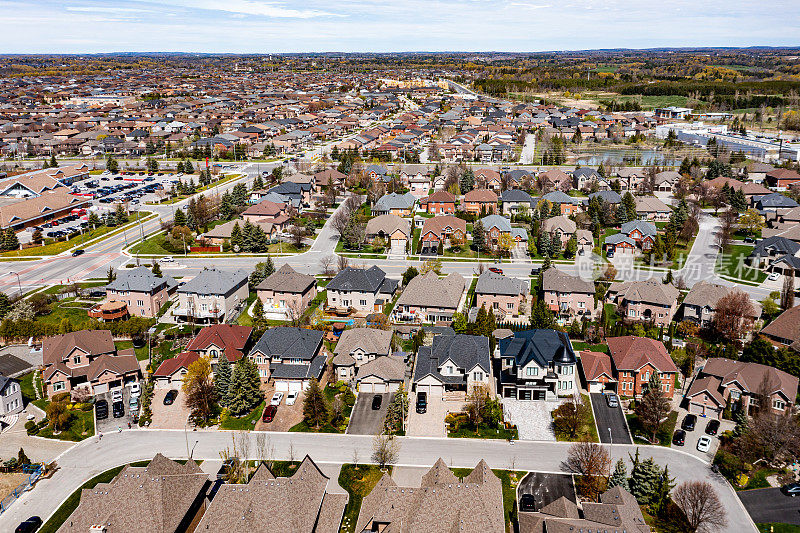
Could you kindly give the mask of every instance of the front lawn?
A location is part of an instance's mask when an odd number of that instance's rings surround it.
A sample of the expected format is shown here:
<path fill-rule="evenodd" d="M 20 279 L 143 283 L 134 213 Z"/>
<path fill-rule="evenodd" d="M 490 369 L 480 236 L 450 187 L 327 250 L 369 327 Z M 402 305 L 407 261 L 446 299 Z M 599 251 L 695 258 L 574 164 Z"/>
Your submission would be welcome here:
<path fill-rule="evenodd" d="M 678 415 L 678 411 L 671 411 L 666 420 L 662 425 L 656 435 L 658 442 L 652 444 L 668 447 L 671 445 L 671 441 L 677 421 Z M 636 413 L 626 414 L 630 432 L 635 442 L 637 434 L 650 438 L 649 434 L 642 426 Z"/>
<path fill-rule="evenodd" d="M 588 394 L 581 394 L 583 404 L 588 408 L 588 415 L 586 423 L 578 430 L 576 438 L 571 438 L 566 434 L 559 431 L 555 431 L 555 434 L 557 441 L 564 442 L 569 442 L 579 440 L 584 437 L 588 438 L 592 442 L 600 442 L 597 433 L 597 428 L 595 423 L 591 401 Z"/>
<path fill-rule="evenodd" d="M 356 527 L 358 516 L 363 498 L 368 495 L 384 474 L 377 465 L 364 465 L 344 464 L 341 468 L 338 483 L 350 495 L 344 513 L 340 532 L 345 533 L 353 533 Z M 391 467 L 387 467 L 387 473 L 391 475 Z"/>
<path fill-rule="evenodd" d="M 338 385 L 326 385 L 323 392 L 329 408 L 338 396 L 342 402 L 342 414 L 338 424 L 334 424 L 329 420 L 323 424 L 318 429 L 309 425 L 305 419 L 289 429 L 290 432 L 307 432 L 330 433 L 344 433 L 347 427 L 355 400 L 354 396 L 348 385 L 340 382 Z"/>
<path fill-rule="evenodd" d="M 230 415 L 226 410 L 221 417 L 219 429 L 228 430 L 248 431 L 254 429 L 256 423 L 261 416 L 266 404 L 264 400 L 249 414 L 238 418 Z"/>
<path fill-rule="evenodd" d="M 75 298 L 68 298 L 55 302 L 51 306 L 51 311 L 49 314 L 36 317 L 34 321 L 44 324 L 52 324 L 56 325 L 60 324 L 63 319 L 69 319 L 70 323 L 77 326 L 82 323 L 92 321 L 88 316 L 87 311 L 95 304 L 87 303 L 75 302 Z"/>
<path fill-rule="evenodd" d="M 504 426 L 496 427 L 490 427 L 485 424 L 480 424 L 476 427 L 468 418 L 466 414 L 462 413 L 450 413 L 445 419 L 448 430 L 448 437 L 453 438 L 467 438 L 515 440 L 519 438 L 517 428 L 506 429 Z"/>
<path fill-rule="evenodd" d="M 800 526 L 791 524 L 775 523 L 763 523 L 759 524 L 756 524 L 758 529 L 760 533 L 800 533 Z"/>
<path fill-rule="evenodd" d="M 745 263 L 745 259 L 749 256 L 753 249 L 751 245 L 731 245 L 729 252 L 718 256 L 715 271 L 720 274 L 753 283 L 761 283 L 766 279 L 767 274 L 760 270 L 752 268 Z"/>

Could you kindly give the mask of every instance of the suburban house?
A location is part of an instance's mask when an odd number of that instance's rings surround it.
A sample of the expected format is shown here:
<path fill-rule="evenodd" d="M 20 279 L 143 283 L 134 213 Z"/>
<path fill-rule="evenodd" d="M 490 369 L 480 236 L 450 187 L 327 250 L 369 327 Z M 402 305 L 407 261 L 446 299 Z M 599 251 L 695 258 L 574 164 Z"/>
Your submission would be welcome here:
<path fill-rule="evenodd" d="M 800 304 L 784 311 L 775 319 L 762 329 L 760 333 L 766 336 L 772 342 L 777 345 L 784 346 L 788 346 L 797 352 L 800 352 Z"/>
<path fill-rule="evenodd" d="M 647 250 L 651 249 L 655 241 L 657 234 L 657 228 L 653 223 L 646 221 L 637 219 L 625 223 L 620 226 L 620 233 L 617 235 L 623 235 L 634 241 L 638 247 L 643 250 Z M 608 243 L 608 238 L 605 242 Z"/>
<path fill-rule="evenodd" d="M 512 227 L 509 219 L 500 215 L 493 214 L 480 219 L 482 225 L 487 236 L 487 244 L 494 249 L 498 248 L 501 235 L 506 234 L 510 235 L 512 242 L 512 248 L 516 246 L 527 246 L 528 237 L 527 232 L 523 227 Z"/>
<path fill-rule="evenodd" d="M 794 208 L 798 207 L 798 203 L 794 200 L 782 194 L 775 192 L 773 192 L 765 195 L 752 197 L 752 203 L 755 208 L 762 213 L 767 212 L 775 213 L 779 215 L 783 212 L 788 211 Z"/>
<path fill-rule="evenodd" d="M 162 305 L 167 302 L 169 295 L 177 286 L 178 282 L 171 277 L 165 275 L 157 276 L 149 269 L 143 266 L 128 270 L 120 269 L 115 280 L 106 286 L 106 301 L 124 302 L 130 315 L 151 318 L 157 316 Z"/>
<path fill-rule="evenodd" d="M 636 207 L 636 215 L 639 219 L 648 221 L 663 222 L 668 221 L 673 210 L 657 197 L 639 196 L 635 197 Z"/>
<path fill-rule="evenodd" d="M 191 531 L 206 509 L 211 483 L 208 476 L 191 458 L 184 464 L 168 459 L 159 453 L 145 467 L 126 465 L 109 483 L 99 483 L 91 489 L 87 488 L 82 489 L 77 507 L 64 521 L 58 530 L 59 533 L 99 533 L 117 531 L 182 532 Z"/>
<path fill-rule="evenodd" d="M 244 221 L 248 221 L 252 223 L 263 222 L 269 222 L 276 223 L 289 221 L 286 212 L 286 204 L 273 202 L 268 200 L 263 200 L 259 203 L 251 206 L 241 213 L 241 217 Z"/>
<path fill-rule="evenodd" d="M 366 225 L 365 235 L 366 241 L 374 246 L 376 239 L 382 239 L 391 254 L 405 254 L 411 241 L 412 233 L 410 221 L 391 213 L 377 216 L 369 220 Z"/>
<path fill-rule="evenodd" d="M 315 276 L 298 273 L 287 263 L 265 279 L 255 287 L 256 292 L 263 305 L 265 314 L 269 315 L 274 314 L 288 318 L 299 317 L 308 307 L 310 303 L 317 295 L 317 281 Z"/>
<path fill-rule="evenodd" d="M 779 190 L 785 190 L 794 184 L 800 182 L 800 174 L 793 170 L 777 168 L 767 172 L 765 175 L 765 179 L 769 186 Z"/>
<path fill-rule="evenodd" d="M 661 382 L 661 387 L 665 396 L 672 397 L 674 393 L 675 380 L 678 370 L 667 351 L 662 342 L 650 338 L 629 336 L 607 338 L 606 342 L 609 348 L 611 361 L 618 383 L 618 393 L 623 396 L 639 398 L 646 389 L 652 374 L 658 372 Z"/>
<path fill-rule="evenodd" d="M 502 192 L 500 198 L 502 209 L 502 214 L 507 215 L 516 214 L 522 212 L 530 212 L 533 203 L 533 199 L 528 193 L 520 189 L 509 189 Z"/>
<path fill-rule="evenodd" d="M 223 323 L 246 302 L 249 295 L 249 290 L 248 286 L 249 274 L 246 270 L 226 271 L 211 268 L 202 270 L 198 275 L 178 288 L 178 305 L 171 313 L 181 321 L 203 323 Z"/>
<path fill-rule="evenodd" d="M 499 349 L 501 364 L 501 374 L 499 378 L 498 393 L 504 398 L 514 398 L 518 400 L 545 400 L 552 401 L 564 396 L 573 396 L 578 390 L 575 380 L 576 357 L 568 337 L 563 332 L 546 329 L 533 329 L 516 332 L 512 335 L 499 340 Z"/>
<path fill-rule="evenodd" d="M 235 363 L 245 355 L 253 328 L 246 326 L 226 324 L 215 324 L 200 329 L 197 335 L 190 341 L 185 350 L 199 355 L 208 358 L 214 370 L 221 356 L 226 357 L 231 364 Z"/>
<path fill-rule="evenodd" d="M 684 320 L 691 320 L 700 326 L 705 328 L 710 327 L 713 321 L 716 307 L 719 300 L 734 290 L 730 287 L 703 281 L 696 282 L 686 295 L 682 304 Z M 752 323 L 760 318 L 761 312 L 761 304 L 755 301 L 751 301 L 754 311 L 753 316 L 744 318 Z"/>
<path fill-rule="evenodd" d="M 476 187 L 484 188 L 496 191 L 502 190 L 502 181 L 500 173 L 492 169 L 482 168 L 475 171 L 475 179 Z"/>
<path fill-rule="evenodd" d="M 773 262 L 786 256 L 796 256 L 800 250 L 800 243 L 794 241 L 782 236 L 772 236 L 761 239 L 757 242 L 753 248 L 747 259 L 750 265 L 755 268 L 761 268 Z"/>
<path fill-rule="evenodd" d="M 423 323 L 451 322 L 453 316 L 460 307 L 466 286 L 466 280 L 458 273 L 452 273 L 441 279 L 433 270 L 423 275 L 419 275 L 410 280 L 397 301 L 392 314 L 395 320 Z"/>
<path fill-rule="evenodd" d="M 607 391 L 616 392 L 618 385 L 616 375 L 613 370 L 610 356 L 604 352 L 582 351 L 579 354 L 581 377 L 586 388 L 591 393 L 601 393 Z"/>
<path fill-rule="evenodd" d="M 617 304 L 620 315 L 627 321 L 652 321 L 655 325 L 667 327 L 672 320 L 677 309 L 677 299 L 680 293 L 672 284 L 664 284 L 656 280 L 647 280 L 643 281 L 621 282 L 612 283 L 607 294 L 607 301 Z"/>
<path fill-rule="evenodd" d="M 461 210 L 465 212 L 477 215 L 484 214 L 496 213 L 497 207 L 498 197 L 496 193 L 489 189 L 474 189 L 464 194 L 461 205 Z"/>
<path fill-rule="evenodd" d="M 12 415 L 21 412 L 24 408 L 23 398 L 19 382 L 15 379 L 0 374 L 0 417 Z"/>
<path fill-rule="evenodd" d="M 576 230 L 577 252 L 582 255 L 592 251 L 594 243 L 594 236 L 590 230 L 582 229 Z"/>
<path fill-rule="evenodd" d="M 553 266 L 542 273 L 543 296 L 544 302 L 562 323 L 568 322 L 577 318 L 579 320 L 585 319 L 592 320 L 595 314 L 595 287 L 593 282 L 563 272 Z"/>
<path fill-rule="evenodd" d="M 568 216 L 577 214 L 582 205 L 581 200 L 572 197 L 559 190 L 557 191 L 553 191 L 546 194 L 541 197 L 540 201 L 547 200 L 551 205 L 555 204 L 559 206 L 562 215 Z"/>
<path fill-rule="evenodd" d="M 410 193 L 401 194 L 397 193 L 389 193 L 382 196 L 375 204 L 372 208 L 373 215 L 392 214 L 399 216 L 409 216 L 413 214 L 414 206 L 418 199 Z"/>
<path fill-rule="evenodd" d="M 196 527 L 196 532 L 263 533 L 282 532 L 307 533 L 324 532 L 333 533 L 339 529 L 348 499 L 348 494 L 328 493 L 326 489 L 330 480 L 309 457 L 305 457 L 290 477 L 276 477 L 264 462 L 260 464 L 251 478 L 245 484 L 233 483 L 221 484 Z"/>
<path fill-rule="evenodd" d="M 653 187 L 654 191 L 670 193 L 673 192 L 679 183 L 682 177 L 679 172 L 668 170 L 655 174 L 653 182 Z"/>
<path fill-rule="evenodd" d="M 581 167 L 575 169 L 572 173 L 574 188 L 578 190 L 590 190 L 593 183 L 599 185 L 604 179 L 596 170 L 589 167 Z"/>
<path fill-rule="evenodd" d="M 346 330 L 342 333 L 333 352 L 335 356 L 332 361 L 336 375 L 336 380 L 351 381 L 361 366 L 380 357 L 388 356 L 391 352 L 391 345 L 392 331 L 369 328 L 355 328 Z"/>
<path fill-rule="evenodd" d="M 636 191 L 642 184 L 644 182 L 646 170 L 639 168 L 624 167 L 617 170 L 616 175 L 622 191 Z"/>
<path fill-rule="evenodd" d="M 421 532 L 454 532 L 459 531 L 488 532 L 503 532 L 505 527 L 502 483 L 482 459 L 472 472 L 460 480 L 455 476 L 441 457 L 422 478 L 420 487 L 398 485 L 388 473 L 384 474 L 368 495 L 363 498 L 355 529 L 357 533 L 388 532 L 404 533 Z"/>
<path fill-rule="evenodd" d="M 430 396 L 442 396 L 447 392 L 461 392 L 468 393 L 477 384 L 488 388 L 491 372 L 489 338 L 482 336 L 458 334 L 454 335 L 436 335 L 431 346 L 419 346 L 413 376 L 413 387 L 416 392 L 425 392 Z"/>
<path fill-rule="evenodd" d="M 487 310 L 491 309 L 500 317 L 524 315 L 528 313 L 529 308 L 528 304 L 529 284 L 527 278 L 523 281 L 487 270 L 479 276 L 476 284 L 475 293 L 477 300 L 477 308 L 485 307 Z"/>
<path fill-rule="evenodd" d="M 347 177 L 348 176 L 334 169 L 326 169 L 316 173 L 314 175 L 315 186 L 319 192 L 324 188 L 330 187 L 332 185 L 337 188 L 344 184 Z"/>
<path fill-rule="evenodd" d="M 451 215 L 441 215 L 425 219 L 421 232 L 420 241 L 420 253 L 435 253 L 440 245 L 450 245 L 453 240 L 466 244 L 467 236 L 467 226 L 465 220 Z"/>
<path fill-rule="evenodd" d="M 645 521 L 640 507 L 635 497 L 622 486 L 616 485 L 600 495 L 600 503 L 585 501 L 580 502 L 580 511 L 576 503 L 563 495 L 534 512 L 520 512 L 518 517 L 519 533 L 556 533 L 567 532 L 604 533 L 608 532 L 647 533 L 652 531 Z"/>
<path fill-rule="evenodd" d="M 259 375 L 263 381 L 273 380 L 276 392 L 299 391 L 307 389 L 311 379 L 320 379 L 325 368 L 327 353 L 322 343 L 323 331 L 289 327 L 274 327 L 267 330 L 252 349 L 247 356 L 258 365 Z"/>
<path fill-rule="evenodd" d="M 375 312 L 382 312 L 383 306 L 393 298 L 398 286 L 398 281 L 387 278 L 385 272 L 376 266 L 367 269 L 347 267 L 339 272 L 326 286 L 327 296 L 327 307 L 342 310 L 354 309 L 357 313 L 366 315 Z"/>
<path fill-rule="evenodd" d="M 45 392 L 49 398 L 61 392 L 70 392 L 84 388 L 90 395 L 103 393 L 128 383 L 138 382 L 141 377 L 141 370 L 133 349 L 117 351 L 110 330 L 83 330 L 45 338 L 42 345 L 42 353 L 44 369 L 42 376 L 44 381 Z"/>
<path fill-rule="evenodd" d="M 752 414 L 752 408 L 759 408 L 759 398 L 763 395 L 768 396 L 767 405 L 771 412 L 777 414 L 790 413 L 798 392 L 798 378 L 776 368 L 756 363 L 743 362 L 714 356 L 708 360 L 695 379 L 685 397 L 689 412 L 719 419 L 727 405 L 734 411 L 741 409 L 747 414 Z"/>
<path fill-rule="evenodd" d="M 574 221 L 565 216 L 562 215 L 545 219 L 542 223 L 541 230 L 548 233 L 559 240 L 562 248 L 576 233 L 576 225 Z"/>
<path fill-rule="evenodd" d="M 538 174 L 539 185 L 542 190 L 561 190 L 572 187 L 573 178 L 558 168 L 553 168 Z"/>
<path fill-rule="evenodd" d="M 455 195 L 447 191 L 439 190 L 426 197 L 421 199 L 419 203 L 421 208 L 427 213 L 432 214 L 447 214 L 451 215 L 455 213 L 455 207 L 456 199 Z"/>
<path fill-rule="evenodd" d="M 157 388 L 180 389 L 186 374 L 188 373 L 189 366 L 200 358 L 200 354 L 196 352 L 181 352 L 173 357 L 163 360 L 152 376 Z"/>
<path fill-rule="evenodd" d="M 359 368 L 356 378 L 355 377 L 359 393 L 376 393 L 397 392 L 404 383 L 407 369 L 407 365 L 402 355 L 393 354 L 386 357 L 382 357 L 369 361 Z"/>

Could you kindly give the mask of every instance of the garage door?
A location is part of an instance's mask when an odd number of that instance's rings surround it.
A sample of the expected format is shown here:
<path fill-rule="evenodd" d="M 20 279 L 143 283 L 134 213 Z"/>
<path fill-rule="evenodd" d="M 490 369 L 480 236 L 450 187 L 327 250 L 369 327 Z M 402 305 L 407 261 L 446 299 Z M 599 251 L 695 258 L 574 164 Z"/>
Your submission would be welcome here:
<path fill-rule="evenodd" d="M 697 404 L 691 403 L 690 402 L 689 408 L 689 412 L 694 414 L 701 415 L 701 416 L 705 414 L 705 406 Z"/>
<path fill-rule="evenodd" d="M 401 255 L 405 253 L 406 240 L 395 239 L 391 241 L 391 253 Z"/>
<path fill-rule="evenodd" d="M 276 381 L 275 384 L 275 390 L 278 392 L 288 392 L 289 390 L 289 385 L 287 381 Z"/>
<path fill-rule="evenodd" d="M 360 384 L 359 385 L 359 392 L 364 393 L 372 393 L 374 392 L 372 383 L 362 383 Z"/>
<path fill-rule="evenodd" d="M 93 390 L 95 395 L 105 393 L 109 391 L 109 387 L 108 383 L 102 383 L 104 384 L 99 384 L 94 386 Z"/>
<path fill-rule="evenodd" d="M 298 381 L 290 381 L 288 384 L 288 391 L 291 392 L 300 392 L 302 389 L 302 383 Z"/>
<path fill-rule="evenodd" d="M 376 383 L 372 385 L 372 392 L 377 393 L 383 393 L 388 392 L 387 388 L 385 383 Z"/>
<path fill-rule="evenodd" d="M 430 396 L 442 396 L 444 391 L 443 390 L 443 386 L 439 385 L 429 385 L 417 384 L 417 392 L 426 392 Z"/>
<path fill-rule="evenodd" d="M 597 382 L 593 382 L 589 384 L 589 392 L 592 393 L 599 393 L 603 392 L 603 383 Z"/>

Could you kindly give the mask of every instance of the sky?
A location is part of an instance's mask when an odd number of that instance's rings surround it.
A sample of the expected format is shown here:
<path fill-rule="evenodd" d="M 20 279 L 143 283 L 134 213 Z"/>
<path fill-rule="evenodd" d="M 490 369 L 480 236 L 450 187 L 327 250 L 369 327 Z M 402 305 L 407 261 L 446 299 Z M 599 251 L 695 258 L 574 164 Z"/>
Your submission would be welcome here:
<path fill-rule="evenodd" d="M 609 48 L 694 47 L 707 46 L 800 46 L 800 12 L 798 0 L 347 0 L 326 1 L 320 0 L 164 0 L 159 2 L 139 0 L 0 0 L 0 53 L 202 52 L 231 53 L 444 51 L 496 51 L 523 52 Z"/>

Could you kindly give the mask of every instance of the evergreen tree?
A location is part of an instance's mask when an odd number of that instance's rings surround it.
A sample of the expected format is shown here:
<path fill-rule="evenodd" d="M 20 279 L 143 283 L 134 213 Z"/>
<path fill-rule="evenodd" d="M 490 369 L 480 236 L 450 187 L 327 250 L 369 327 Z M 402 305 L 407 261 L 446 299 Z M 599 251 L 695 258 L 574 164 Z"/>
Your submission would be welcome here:
<path fill-rule="evenodd" d="M 231 195 L 226 191 L 221 198 L 219 210 L 219 216 L 221 220 L 229 220 L 234 216 L 234 211 L 231 199 Z"/>
<path fill-rule="evenodd" d="M 222 406 L 227 406 L 229 397 L 232 374 L 232 367 L 227 357 L 223 354 L 219 356 L 219 361 L 216 366 L 214 380 L 214 385 L 219 401 Z"/>
<path fill-rule="evenodd" d="M 470 191 L 474 188 L 475 181 L 475 177 L 473 172 L 471 168 L 467 168 L 461 175 L 459 179 L 459 185 L 461 194 L 465 194 Z"/>
<path fill-rule="evenodd" d="M 191 161 L 187 159 L 184 163 L 184 173 L 187 174 L 192 174 L 196 171 Z"/>
<path fill-rule="evenodd" d="M 260 298 L 257 297 L 252 309 L 253 321 L 255 328 L 259 330 L 266 329 L 266 325 L 264 317 L 264 309 L 263 304 Z"/>
<path fill-rule="evenodd" d="M 303 410 L 304 419 L 308 426 L 318 429 L 329 421 L 330 415 L 328 404 L 320 385 L 316 379 L 312 379 L 306 393 L 306 397 L 304 401 Z"/>
<path fill-rule="evenodd" d="M 122 204 L 117 204 L 117 207 L 115 211 L 115 219 L 117 226 L 128 222 L 129 218 Z"/>
<path fill-rule="evenodd" d="M 232 191 L 231 198 L 232 203 L 237 206 L 244 206 L 247 201 L 247 190 L 246 185 L 242 183 L 237 183 L 239 184 L 235 185 Z"/>
<path fill-rule="evenodd" d="M 485 247 L 485 231 L 482 223 L 479 219 L 473 226 L 473 230 L 472 235 L 473 245 L 478 252 L 482 251 Z"/>
<path fill-rule="evenodd" d="M 555 319 L 551 311 L 546 306 L 544 302 L 541 298 L 537 298 L 536 302 L 532 305 L 530 323 L 532 329 L 554 329 L 556 325 Z"/>
<path fill-rule="evenodd" d="M 257 174 L 253 181 L 252 186 L 252 190 L 260 190 L 264 188 L 264 185 L 262 177 L 260 174 Z"/>
<path fill-rule="evenodd" d="M 33 233 L 31 237 L 32 242 L 35 244 L 41 244 L 43 241 L 43 235 L 41 229 L 37 228 L 36 228 Z"/>
<path fill-rule="evenodd" d="M 651 512 L 658 516 L 662 516 L 667 509 L 667 506 L 670 501 L 670 493 L 675 485 L 675 480 L 669 476 L 668 465 L 666 465 L 659 477 L 655 493 L 651 503 Z"/>
<path fill-rule="evenodd" d="M 10 301 L 8 297 L 4 292 L 0 292 L 0 318 L 5 317 L 7 313 L 11 310 L 11 305 Z"/>
<path fill-rule="evenodd" d="M 621 205 L 624 205 L 628 216 L 628 220 L 632 220 L 636 218 L 637 214 L 636 206 L 636 202 L 634 196 L 628 190 L 623 197 Z"/>
<path fill-rule="evenodd" d="M 631 477 L 629 481 L 630 491 L 640 505 L 650 505 L 654 499 L 661 480 L 662 471 L 651 457 L 643 461 L 639 460 L 637 447 L 636 459 L 632 458 L 633 466 L 631 473 Z"/>
<path fill-rule="evenodd" d="M 550 212 L 550 217 L 560 216 L 562 214 L 560 204 L 558 204 L 554 202 L 552 205 Z"/>
<path fill-rule="evenodd" d="M 550 245 L 548 253 L 549 257 L 556 257 L 560 253 L 561 247 L 561 241 L 559 235 L 554 235 L 556 236 L 551 236 L 550 241 Z"/>
<path fill-rule="evenodd" d="M 58 165 L 54 154 L 51 154 L 50 163 L 50 167 L 52 168 L 56 168 Z"/>
<path fill-rule="evenodd" d="M 473 332 L 479 335 L 483 335 L 487 324 L 488 315 L 484 305 L 482 305 L 478 311 L 477 314 L 474 327 Z"/>
<path fill-rule="evenodd" d="M 231 231 L 230 243 L 235 252 L 241 250 L 242 242 L 242 231 L 237 220 L 234 225 Z M 239 245 L 239 249 L 235 248 Z"/>
<path fill-rule="evenodd" d="M 3 250 L 15 250 L 19 248 L 20 244 L 16 234 L 13 229 L 9 227 L 6 231 L 3 238 Z"/>
<path fill-rule="evenodd" d="M 564 251 L 564 258 L 570 258 L 574 257 L 577 251 L 577 241 L 574 233 L 567 242 Z"/>
<path fill-rule="evenodd" d="M 452 327 L 457 334 L 465 334 L 467 331 L 467 327 L 468 325 L 467 318 L 461 313 L 458 312 L 453 314 Z"/>
<path fill-rule="evenodd" d="M 178 161 L 177 165 L 176 166 L 176 172 L 179 173 L 183 173 L 184 171 L 184 166 L 182 161 Z"/>
<path fill-rule="evenodd" d="M 152 272 L 155 276 L 159 278 L 163 276 L 161 268 L 159 263 L 155 260 L 154 261 L 152 267 Z"/>
<path fill-rule="evenodd" d="M 628 486 L 627 469 L 625 463 L 621 458 L 617 462 L 614 470 L 608 481 L 608 488 L 612 488 L 616 486 L 620 486 L 626 490 L 628 490 Z"/>
<path fill-rule="evenodd" d="M 250 412 L 262 401 L 263 395 L 260 389 L 260 381 L 257 368 L 254 362 L 247 357 L 243 357 L 234 365 L 229 386 L 229 408 L 232 414 L 236 416 L 241 416 Z"/>
<path fill-rule="evenodd" d="M 178 209 L 175 211 L 174 220 L 174 225 L 177 226 L 185 226 L 187 221 L 186 219 L 186 215 L 182 209 Z"/>
<path fill-rule="evenodd" d="M 551 248 L 551 237 L 550 232 L 544 231 L 540 234 L 538 250 L 541 256 L 549 256 Z"/>

